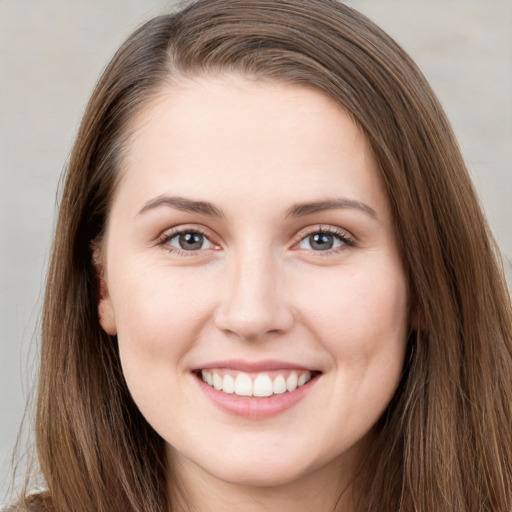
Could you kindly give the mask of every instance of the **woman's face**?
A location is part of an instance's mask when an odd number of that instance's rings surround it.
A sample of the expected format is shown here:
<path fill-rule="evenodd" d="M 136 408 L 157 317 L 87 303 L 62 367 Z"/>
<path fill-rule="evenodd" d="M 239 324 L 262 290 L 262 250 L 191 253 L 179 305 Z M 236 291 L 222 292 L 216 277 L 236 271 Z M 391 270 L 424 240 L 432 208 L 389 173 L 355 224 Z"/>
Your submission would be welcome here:
<path fill-rule="evenodd" d="M 339 106 L 316 90 L 229 76 L 216 78 L 202 78 L 163 90 L 137 118 L 112 206 L 102 250 L 105 288 L 99 302 L 100 321 L 107 333 L 117 333 L 123 371 L 132 396 L 145 418 L 167 443 L 169 453 L 184 472 L 238 484 L 267 485 L 289 483 L 319 472 L 352 471 L 365 455 L 370 432 L 393 396 L 401 375 L 408 328 L 408 291 L 387 196 L 367 139 Z"/>

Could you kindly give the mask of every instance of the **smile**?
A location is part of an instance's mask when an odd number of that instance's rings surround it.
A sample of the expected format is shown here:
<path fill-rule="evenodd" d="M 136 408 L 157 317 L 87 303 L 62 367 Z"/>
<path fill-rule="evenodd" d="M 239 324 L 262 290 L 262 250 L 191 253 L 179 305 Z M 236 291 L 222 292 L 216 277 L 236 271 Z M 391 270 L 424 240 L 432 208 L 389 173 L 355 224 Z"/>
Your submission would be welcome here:
<path fill-rule="evenodd" d="M 221 410 L 235 416 L 244 417 L 252 420 L 269 418 L 280 414 L 302 401 L 311 393 L 320 379 L 322 372 L 316 369 L 307 368 L 281 361 L 271 360 L 252 362 L 237 360 L 226 360 L 211 363 L 193 370 L 192 374 L 202 394 Z"/>
<path fill-rule="evenodd" d="M 266 372 L 262 372 L 255 374 L 222 369 L 209 369 L 200 371 L 201 378 L 204 382 L 218 391 L 228 394 L 233 394 L 245 397 L 269 397 L 273 395 L 279 395 L 294 391 L 298 388 L 303 386 L 313 378 L 315 372 L 299 370 L 287 370 Z"/>

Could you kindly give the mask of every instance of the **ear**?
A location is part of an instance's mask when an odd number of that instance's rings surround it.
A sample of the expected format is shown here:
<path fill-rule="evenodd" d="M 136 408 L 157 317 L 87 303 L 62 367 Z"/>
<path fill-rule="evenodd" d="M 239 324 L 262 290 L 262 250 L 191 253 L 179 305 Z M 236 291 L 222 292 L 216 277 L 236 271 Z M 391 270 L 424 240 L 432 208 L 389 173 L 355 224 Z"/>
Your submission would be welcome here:
<path fill-rule="evenodd" d="M 98 316 L 100 325 L 105 332 L 110 335 L 116 335 L 117 333 L 115 318 L 112 302 L 108 290 L 104 274 L 104 268 L 101 261 L 101 252 L 99 247 L 96 244 L 92 246 L 92 263 L 95 270 L 98 288 L 98 295 L 97 299 L 98 303 Z"/>

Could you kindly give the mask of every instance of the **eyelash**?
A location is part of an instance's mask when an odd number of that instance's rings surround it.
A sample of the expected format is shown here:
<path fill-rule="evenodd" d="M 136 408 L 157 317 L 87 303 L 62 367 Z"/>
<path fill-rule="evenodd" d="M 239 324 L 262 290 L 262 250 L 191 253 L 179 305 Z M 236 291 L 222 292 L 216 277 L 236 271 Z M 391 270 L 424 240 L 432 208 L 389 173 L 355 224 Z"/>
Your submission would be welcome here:
<path fill-rule="evenodd" d="M 316 234 L 332 236 L 342 242 L 342 245 L 331 249 L 323 250 L 324 251 L 309 249 L 308 251 L 315 254 L 315 256 L 321 256 L 321 257 L 333 255 L 356 245 L 354 238 L 347 232 L 338 228 L 332 227 L 314 226 L 301 233 L 297 236 L 298 240 L 294 245 L 294 247 L 298 246 L 303 241 L 309 237 Z"/>
<path fill-rule="evenodd" d="M 217 245 L 211 241 L 211 235 L 199 227 L 190 228 L 185 226 L 173 230 L 169 232 L 165 232 L 158 240 L 158 245 L 162 247 L 169 252 L 181 256 L 196 256 L 201 250 L 186 250 L 168 245 L 172 239 L 178 236 L 186 234 L 197 234 L 202 236 L 214 246 Z"/>
<path fill-rule="evenodd" d="M 317 256 L 328 256 L 346 249 L 347 248 L 357 246 L 354 238 L 345 231 L 338 228 L 330 227 L 314 226 L 298 234 L 292 247 L 295 247 L 312 235 L 318 234 L 332 236 L 342 242 L 342 245 L 331 249 L 321 250 L 305 249 Z M 158 245 L 163 247 L 169 252 L 181 256 L 196 256 L 202 249 L 194 250 L 186 250 L 168 245 L 172 239 L 178 236 L 186 234 L 197 234 L 202 236 L 211 243 L 214 247 L 218 246 L 211 240 L 211 236 L 204 230 L 199 227 L 187 228 L 189 227 L 182 227 L 163 234 L 158 240 Z"/>

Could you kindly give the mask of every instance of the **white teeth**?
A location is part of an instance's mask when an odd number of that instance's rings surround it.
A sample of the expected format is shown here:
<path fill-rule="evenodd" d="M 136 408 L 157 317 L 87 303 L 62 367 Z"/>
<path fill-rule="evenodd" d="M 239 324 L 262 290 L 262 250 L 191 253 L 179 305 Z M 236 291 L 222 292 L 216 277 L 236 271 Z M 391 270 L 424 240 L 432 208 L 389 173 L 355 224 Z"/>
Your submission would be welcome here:
<path fill-rule="evenodd" d="M 267 397 L 273 395 L 273 383 L 269 376 L 265 374 L 259 374 L 256 378 L 254 382 L 253 395 L 259 397 Z"/>
<path fill-rule="evenodd" d="M 223 387 L 223 379 L 216 373 L 214 373 L 213 376 L 213 387 L 217 390 L 221 390 Z"/>
<path fill-rule="evenodd" d="M 284 375 L 278 375 L 272 380 L 270 376 L 264 372 L 257 375 L 253 382 L 249 374 L 242 372 L 238 373 L 236 377 L 227 373 L 222 376 L 216 371 L 201 370 L 201 376 L 202 380 L 216 389 L 225 393 L 248 397 L 252 396 L 259 397 L 267 397 L 292 391 L 306 384 L 313 377 L 312 373 L 308 371 L 299 373 L 293 370 L 285 380 Z"/>
<path fill-rule="evenodd" d="M 225 393 L 231 394 L 235 392 L 235 380 L 231 375 L 227 374 L 226 373 L 223 380 L 223 384 L 222 388 Z"/>
<path fill-rule="evenodd" d="M 289 375 L 289 376 L 286 381 L 286 387 L 289 392 L 293 391 L 297 388 L 298 380 L 297 374 L 294 372 Z"/>
<path fill-rule="evenodd" d="M 244 373 L 239 373 L 235 381 L 235 388 L 234 393 L 240 396 L 253 396 L 253 385 L 250 376 Z"/>
<path fill-rule="evenodd" d="M 273 384 L 273 393 L 276 394 L 281 394 L 287 391 L 286 384 L 284 377 L 281 374 L 274 379 Z"/>
<path fill-rule="evenodd" d="M 301 374 L 298 380 L 297 386 L 300 387 L 302 386 L 311 379 L 311 374 L 310 372 L 306 372 L 302 374 Z"/>

